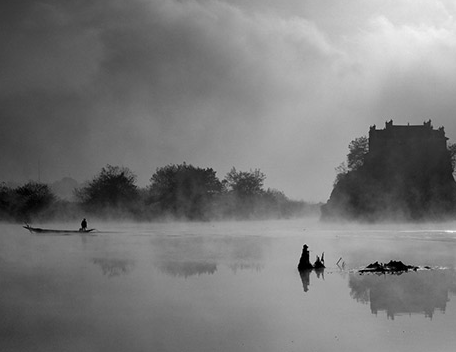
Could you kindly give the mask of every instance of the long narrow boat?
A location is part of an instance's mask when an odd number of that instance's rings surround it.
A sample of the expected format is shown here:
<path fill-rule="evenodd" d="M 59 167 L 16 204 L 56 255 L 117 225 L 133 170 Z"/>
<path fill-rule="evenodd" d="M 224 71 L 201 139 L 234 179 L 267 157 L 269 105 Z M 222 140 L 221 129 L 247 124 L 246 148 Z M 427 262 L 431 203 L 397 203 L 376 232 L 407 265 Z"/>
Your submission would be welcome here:
<path fill-rule="evenodd" d="M 96 229 L 78 230 L 66 230 L 50 229 L 46 229 L 34 227 L 31 227 L 31 226 L 27 224 L 23 226 L 23 227 L 28 230 L 32 233 L 53 233 L 72 234 L 80 234 L 89 233 L 95 230 Z"/>

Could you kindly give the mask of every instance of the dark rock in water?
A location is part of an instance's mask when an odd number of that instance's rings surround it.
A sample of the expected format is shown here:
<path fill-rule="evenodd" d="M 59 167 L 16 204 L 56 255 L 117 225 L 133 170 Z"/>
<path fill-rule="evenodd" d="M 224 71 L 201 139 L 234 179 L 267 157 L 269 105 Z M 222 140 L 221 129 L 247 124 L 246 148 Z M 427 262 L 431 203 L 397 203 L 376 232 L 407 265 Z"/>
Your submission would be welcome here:
<path fill-rule="evenodd" d="M 321 258 L 317 256 L 315 263 L 313 265 L 310 263 L 308 247 L 306 244 L 304 244 L 301 257 L 298 265 L 298 269 L 299 271 L 315 269 L 321 269 L 325 268 L 324 261 L 324 252 L 321 257 Z"/>
<path fill-rule="evenodd" d="M 385 266 L 389 269 L 393 271 L 400 271 L 417 270 L 418 268 L 418 267 L 410 265 L 406 265 L 401 261 L 394 261 L 392 260 Z"/>
<path fill-rule="evenodd" d="M 317 258 L 313 266 L 316 270 L 317 269 L 325 268 L 323 256 L 323 254 L 321 260 L 317 255 Z"/>
<path fill-rule="evenodd" d="M 376 262 L 368 265 L 363 269 L 358 270 L 361 273 L 371 272 L 382 273 L 399 273 L 406 272 L 410 270 L 414 270 L 415 271 L 419 269 L 419 267 L 405 264 L 401 261 L 396 261 L 390 260 L 390 262 L 385 264 Z"/>
<path fill-rule="evenodd" d="M 298 266 L 298 271 L 305 270 L 313 269 L 313 265 L 310 263 L 309 256 L 308 246 L 305 244 L 303 246 L 302 253 Z"/>
<path fill-rule="evenodd" d="M 383 266 L 379 264 L 378 261 L 377 262 L 369 264 L 366 268 L 371 269 L 377 269 L 382 267 Z"/>

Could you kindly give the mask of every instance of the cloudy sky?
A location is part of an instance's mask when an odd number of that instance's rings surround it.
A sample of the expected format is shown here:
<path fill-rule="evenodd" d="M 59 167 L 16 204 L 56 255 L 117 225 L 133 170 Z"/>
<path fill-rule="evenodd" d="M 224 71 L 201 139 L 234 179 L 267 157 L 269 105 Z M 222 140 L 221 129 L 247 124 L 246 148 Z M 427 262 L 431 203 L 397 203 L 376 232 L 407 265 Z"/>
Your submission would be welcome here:
<path fill-rule="evenodd" d="M 386 120 L 393 119 L 396 124 L 420 124 L 431 118 L 434 127 L 444 126 L 450 142 L 456 142 L 456 6 L 453 0 L 81 0 L 2 0 L 0 6 L 0 181 L 14 180 L 22 183 L 31 179 L 51 182 L 68 175 L 81 182 L 91 178 L 107 164 L 129 167 L 138 177 L 138 184 L 145 187 L 157 167 L 185 162 L 201 167 L 213 167 L 221 180 L 233 166 L 242 171 L 258 168 L 266 174 L 266 186 L 284 191 L 289 198 L 326 202 L 331 192 L 337 166 L 345 159 L 350 141 L 367 133 L 372 124 L 382 129 Z"/>

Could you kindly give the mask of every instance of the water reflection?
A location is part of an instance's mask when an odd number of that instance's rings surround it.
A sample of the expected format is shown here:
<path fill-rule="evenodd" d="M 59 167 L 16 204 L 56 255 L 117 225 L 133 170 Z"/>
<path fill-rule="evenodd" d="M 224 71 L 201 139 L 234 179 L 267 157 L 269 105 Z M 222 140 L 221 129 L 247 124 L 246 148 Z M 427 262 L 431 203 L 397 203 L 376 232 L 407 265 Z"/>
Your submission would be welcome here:
<path fill-rule="evenodd" d="M 264 266 L 263 261 L 265 245 L 269 243 L 269 239 L 254 237 L 250 238 L 246 237 L 234 237 L 228 236 L 216 237 L 212 237 L 193 235 L 185 236 L 168 236 L 158 237 L 151 240 L 154 262 L 155 266 L 161 271 L 172 276 L 183 277 L 206 274 L 215 274 L 221 265 L 227 266 L 234 274 L 241 270 L 251 270 L 260 271 Z"/>
<path fill-rule="evenodd" d="M 156 266 L 163 272 L 172 276 L 179 277 L 187 277 L 195 275 L 208 274 L 214 274 L 217 270 L 217 263 L 197 262 L 182 262 L 172 261 L 164 262 L 166 261 L 156 263 Z"/>
<path fill-rule="evenodd" d="M 380 311 L 385 311 L 388 318 L 393 320 L 397 315 L 418 313 L 423 314 L 427 317 L 432 318 L 436 310 L 445 312 L 447 302 L 449 302 L 449 292 L 456 293 L 456 278 L 454 270 L 431 270 L 427 271 L 422 271 L 405 273 L 401 275 L 389 275 L 367 274 L 361 275 L 357 273 L 351 273 L 349 276 L 349 282 L 350 294 L 352 298 L 362 303 L 370 303 L 371 313 L 376 314 Z"/>
<path fill-rule="evenodd" d="M 135 264 L 131 261 L 122 259 L 102 258 L 93 258 L 92 262 L 96 265 L 100 266 L 101 269 L 104 276 L 106 276 L 109 278 L 127 274 L 131 271 Z"/>
<path fill-rule="evenodd" d="M 256 263 L 254 262 L 250 263 L 246 262 L 246 263 L 241 262 L 237 262 L 230 265 L 229 266 L 233 273 L 237 273 L 238 271 L 247 270 L 252 270 L 257 272 L 261 272 L 264 267 L 264 264 L 260 263 Z"/>
<path fill-rule="evenodd" d="M 320 278 L 324 280 L 324 268 L 319 268 L 317 269 L 313 269 L 303 270 L 299 271 L 303 287 L 304 292 L 308 292 L 309 291 L 310 281 L 310 276 L 312 272 L 315 272 L 317 279 L 321 279 Z"/>

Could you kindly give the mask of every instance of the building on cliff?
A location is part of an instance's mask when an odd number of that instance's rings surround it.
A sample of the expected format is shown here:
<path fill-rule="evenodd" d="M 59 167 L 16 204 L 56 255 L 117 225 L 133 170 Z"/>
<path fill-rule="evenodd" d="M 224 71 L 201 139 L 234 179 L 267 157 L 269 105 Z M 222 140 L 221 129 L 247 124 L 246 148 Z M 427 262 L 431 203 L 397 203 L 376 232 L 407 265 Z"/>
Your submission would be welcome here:
<path fill-rule="evenodd" d="M 456 184 L 452 175 L 451 157 L 447 147 L 447 140 L 443 127 L 434 130 L 430 120 L 420 125 L 394 125 L 392 120 L 385 123 L 385 129 L 377 129 L 375 125 L 369 128 L 368 152 L 364 157 L 364 161 L 358 169 L 350 171 L 338 178 L 327 204 L 322 209 L 322 216 L 323 220 L 332 219 L 342 219 L 367 221 L 390 220 L 424 220 L 452 216 L 456 208 Z"/>
<path fill-rule="evenodd" d="M 385 128 L 381 130 L 376 129 L 375 125 L 370 127 L 369 134 L 369 154 L 374 155 L 390 154 L 390 152 L 401 153 L 406 152 L 407 148 L 412 149 L 416 148 L 427 149 L 432 149 L 432 153 L 445 153 L 447 149 L 446 143 L 448 139 L 445 135 L 444 128 L 434 129 L 430 120 L 420 125 L 394 125 L 392 120 L 385 123 Z"/>

